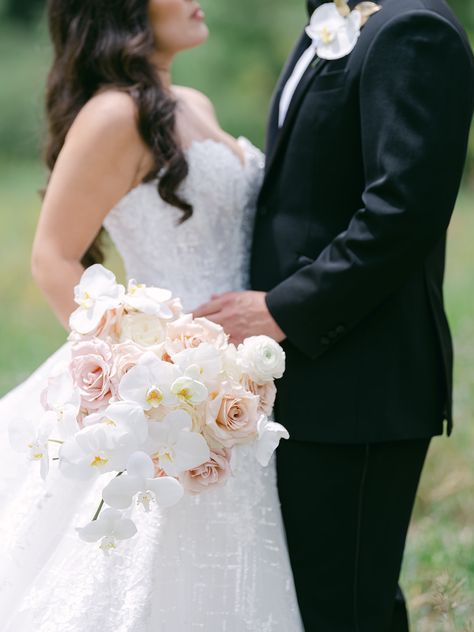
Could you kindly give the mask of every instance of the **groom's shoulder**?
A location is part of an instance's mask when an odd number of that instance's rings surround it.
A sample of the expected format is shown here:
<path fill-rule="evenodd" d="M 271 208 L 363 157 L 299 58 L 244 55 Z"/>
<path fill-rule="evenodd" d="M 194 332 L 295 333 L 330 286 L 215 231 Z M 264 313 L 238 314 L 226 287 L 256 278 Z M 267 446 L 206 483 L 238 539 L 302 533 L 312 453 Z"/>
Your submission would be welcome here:
<path fill-rule="evenodd" d="M 462 26 L 451 9 L 443 0 L 378 0 L 382 10 L 371 17 L 363 29 L 355 52 L 355 58 L 362 62 L 376 40 L 384 40 L 386 44 L 400 42 L 405 39 L 411 39 L 414 43 L 419 40 L 420 36 L 425 36 L 434 40 L 439 39 L 440 43 L 447 39 L 457 40 L 470 56 L 471 52 L 468 39 Z"/>

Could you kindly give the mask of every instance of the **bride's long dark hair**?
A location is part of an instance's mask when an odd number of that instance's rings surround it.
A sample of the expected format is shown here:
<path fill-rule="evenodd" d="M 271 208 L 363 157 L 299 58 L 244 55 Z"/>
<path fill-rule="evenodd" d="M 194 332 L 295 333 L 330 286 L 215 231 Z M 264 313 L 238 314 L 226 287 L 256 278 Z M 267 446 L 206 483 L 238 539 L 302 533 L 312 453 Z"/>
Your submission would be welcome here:
<path fill-rule="evenodd" d="M 100 89 L 110 87 L 126 91 L 134 100 L 137 107 L 139 133 L 154 156 L 154 166 L 144 179 L 149 182 L 165 167 L 158 184 L 159 194 L 165 201 L 182 210 L 181 222 L 192 216 L 192 206 L 179 196 L 177 189 L 188 174 L 188 165 L 175 133 L 175 101 L 164 91 L 151 60 L 155 47 L 155 37 L 148 18 L 148 0 L 123 0 L 111 3 L 106 0 L 48 0 L 48 14 L 49 28 L 54 50 L 54 60 L 48 77 L 46 97 L 46 110 L 48 122 L 48 136 L 44 154 L 48 169 L 53 169 L 69 129 L 81 108 Z M 104 260 L 100 232 L 81 261 L 85 267 Z"/>

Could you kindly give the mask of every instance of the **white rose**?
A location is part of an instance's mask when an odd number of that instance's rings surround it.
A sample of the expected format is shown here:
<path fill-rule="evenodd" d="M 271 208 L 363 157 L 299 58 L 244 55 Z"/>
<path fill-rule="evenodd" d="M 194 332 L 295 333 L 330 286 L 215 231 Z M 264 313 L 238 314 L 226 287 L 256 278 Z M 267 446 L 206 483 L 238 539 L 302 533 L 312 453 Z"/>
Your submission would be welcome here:
<path fill-rule="evenodd" d="M 256 336 L 245 339 L 238 349 L 239 363 L 244 371 L 255 383 L 260 385 L 282 377 L 285 369 L 285 353 L 279 344 L 272 339 L 266 336 Z"/>
<path fill-rule="evenodd" d="M 121 326 L 121 343 L 130 340 L 137 344 L 146 347 L 159 344 L 164 340 L 165 334 L 165 324 L 156 316 L 143 313 L 132 312 L 123 316 Z"/>

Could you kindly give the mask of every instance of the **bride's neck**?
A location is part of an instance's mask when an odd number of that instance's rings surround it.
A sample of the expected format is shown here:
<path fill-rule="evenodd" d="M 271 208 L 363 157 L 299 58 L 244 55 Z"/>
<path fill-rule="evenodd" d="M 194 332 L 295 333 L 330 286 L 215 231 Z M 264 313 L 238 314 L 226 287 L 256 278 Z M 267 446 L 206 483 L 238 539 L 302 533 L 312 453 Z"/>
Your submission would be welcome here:
<path fill-rule="evenodd" d="M 154 66 L 161 83 L 164 89 L 171 94 L 172 90 L 172 66 L 173 56 L 164 54 L 157 51 L 152 58 L 152 62 Z"/>

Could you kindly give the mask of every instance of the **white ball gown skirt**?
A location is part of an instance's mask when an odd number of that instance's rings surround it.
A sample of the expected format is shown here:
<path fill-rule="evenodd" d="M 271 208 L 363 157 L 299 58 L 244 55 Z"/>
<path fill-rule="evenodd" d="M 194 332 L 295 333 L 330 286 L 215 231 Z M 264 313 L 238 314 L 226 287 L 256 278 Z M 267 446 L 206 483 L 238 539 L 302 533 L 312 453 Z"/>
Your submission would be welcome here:
<path fill-rule="evenodd" d="M 89 629 L 104 632 L 302 632 L 278 498 L 274 458 L 267 468 L 262 468 L 245 445 L 234 450 L 233 476 L 226 486 L 195 496 L 187 496 L 177 505 L 162 512 L 156 509 L 148 513 L 133 505 L 127 513 L 137 524 L 139 534 L 120 544 L 113 555 L 105 556 L 96 545 L 82 542 L 74 529 L 90 521 L 100 502 L 104 478 L 88 483 L 67 480 L 58 471 L 54 462 L 46 483 L 40 478 L 38 464 L 27 462 L 10 448 L 7 429 L 10 419 L 41 414 L 40 394 L 54 368 L 68 360 L 70 346 L 67 342 L 25 382 L 0 400 L 0 631 L 5 632 L 84 632 Z"/>

